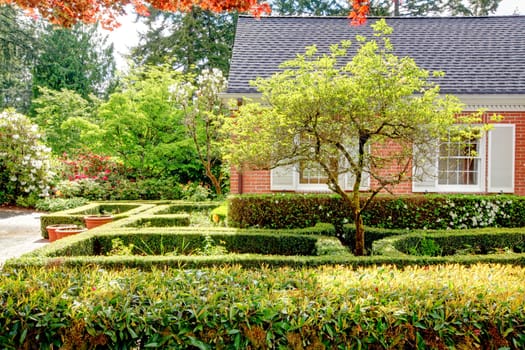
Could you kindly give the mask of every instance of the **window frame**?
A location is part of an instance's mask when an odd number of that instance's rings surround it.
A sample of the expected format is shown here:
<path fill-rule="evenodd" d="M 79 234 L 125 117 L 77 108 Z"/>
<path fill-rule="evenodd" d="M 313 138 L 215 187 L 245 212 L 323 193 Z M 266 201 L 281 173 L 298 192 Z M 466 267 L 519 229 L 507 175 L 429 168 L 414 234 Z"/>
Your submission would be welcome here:
<path fill-rule="evenodd" d="M 487 177 L 486 168 L 487 170 L 487 136 L 486 134 L 477 139 L 478 145 L 478 149 L 479 155 L 475 158 L 479 158 L 478 180 L 478 184 L 439 184 L 439 176 L 440 172 L 439 167 L 440 158 L 441 142 L 436 142 L 436 146 L 434 154 L 432 156 L 432 163 L 431 167 L 433 171 L 432 177 L 432 181 L 426 180 L 427 185 L 418 184 L 418 181 L 414 180 L 412 182 L 412 192 L 416 193 L 425 192 L 458 193 L 476 193 L 485 192 Z M 417 157 L 417 146 L 414 146 L 413 156 Z M 412 172 L 416 171 L 415 167 L 413 167 Z"/>

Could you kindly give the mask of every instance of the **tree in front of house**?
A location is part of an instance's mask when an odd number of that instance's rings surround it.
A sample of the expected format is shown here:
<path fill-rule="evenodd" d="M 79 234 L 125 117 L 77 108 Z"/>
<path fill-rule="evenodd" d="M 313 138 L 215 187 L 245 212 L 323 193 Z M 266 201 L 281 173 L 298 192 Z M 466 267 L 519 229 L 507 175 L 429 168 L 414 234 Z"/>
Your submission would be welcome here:
<path fill-rule="evenodd" d="M 225 144 L 226 158 L 239 169 L 256 168 L 288 168 L 301 173 L 301 178 L 325 183 L 330 190 L 338 194 L 346 206 L 352 209 L 356 230 L 356 255 L 364 255 L 364 229 L 362 214 L 378 192 L 389 190 L 398 184 L 412 179 L 433 155 L 440 140 L 453 133 L 454 137 L 465 139 L 479 136 L 480 129 L 458 126 L 458 115 L 463 106 L 454 96 L 440 96 L 439 86 L 429 81 L 431 73 L 418 67 L 412 58 L 395 56 L 388 35 L 393 31 L 383 19 L 373 24 L 374 38 L 368 41 L 363 37 L 357 36 L 358 51 L 348 64 L 339 64 L 340 59 L 346 55 L 351 42 L 346 41 L 330 47 L 330 54 L 320 55 L 315 46 L 307 48 L 306 52 L 282 64 L 282 71 L 269 78 L 260 78 L 254 83 L 262 94 L 262 101 L 249 103 L 240 107 L 236 117 L 229 119 L 224 129 L 232 138 Z M 365 183 L 370 183 L 368 195 L 360 195 Z M 465 117 L 464 122 L 471 123 L 473 118 Z M 419 157 L 413 158 L 414 145 Z"/>

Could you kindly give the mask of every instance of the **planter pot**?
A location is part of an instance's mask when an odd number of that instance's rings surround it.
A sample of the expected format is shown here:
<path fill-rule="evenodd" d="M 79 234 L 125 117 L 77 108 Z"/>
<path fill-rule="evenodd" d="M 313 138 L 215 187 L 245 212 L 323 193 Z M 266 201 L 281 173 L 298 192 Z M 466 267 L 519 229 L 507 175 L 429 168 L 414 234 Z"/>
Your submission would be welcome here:
<path fill-rule="evenodd" d="M 113 220 L 113 216 L 109 215 L 94 215 L 90 216 L 85 216 L 84 219 L 85 224 L 87 229 L 91 229 L 110 222 Z"/>
<path fill-rule="evenodd" d="M 55 225 L 50 225 L 46 226 L 46 229 L 48 233 L 48 238 L 51 243 L 57 239 L 56 235 L 56 231 L 57 229 L 66 228 L 78 228 L 78 225 L 72 224 L 53 224 Z"/>
<path fill-rule="evenodd" d="M 69 236 L 81 233 L 86 231 L 88 230 L 86 228 L 78 227 L 75 228 L 60 228 L 55 231 L 56 237 L 57 240 Z"/>

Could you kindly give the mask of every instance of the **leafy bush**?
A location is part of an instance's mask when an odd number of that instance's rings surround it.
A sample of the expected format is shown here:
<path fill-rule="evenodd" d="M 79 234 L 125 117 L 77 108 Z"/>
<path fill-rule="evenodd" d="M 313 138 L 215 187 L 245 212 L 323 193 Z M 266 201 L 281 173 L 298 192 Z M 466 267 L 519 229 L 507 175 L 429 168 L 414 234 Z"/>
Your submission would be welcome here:
<path fill-rule="evenodd" d="M 29 118 L 12 110 L 8 109 L 0 113 L 0 199 L 4 202 L 15 203 L 16 199 L 22 203 L 24 197 L 37 196 L 47 196 L 55 174 L 52 170 L 52 162 L 50 149 L 43 144 L 37 125 L 33 124 Z"/>
<path fill-rule="evenodd" d="M 58 195 L 67 198 L 76 197 L 80 196 L 90 200 L 157 200 L 162 199 L 175 200 L 183 198 L 182 186 L 174 181 L 176 179 L 153 179 L 135 180 L 123 179 L 115 182 L 105 181 L 99 181 L 89 178 L 83 178 L 74 181 L 66 180 L 60 182 L 56 185 L 55 190 Z"/>
<path fill-rule="evenodd" d="M 149 272 L 135 269 L 109 270 L 90 267 L 66 269 L 59 266 L 51 266 L 41 269 L 30 268 L 6 271 L 0 277 L 0 347 L 25 349 L 37 344 L 42 348 L 82 348 L 86 346 L 116 349 L 158 348 L 299 349 L 309 348 L 380 349 L 503 349 L 523 349 L 525 344 L 523 300 L 525 296 L 524 268 L 498 265 L 477 265 L 469 267 L 448 265 L 442 266 L 398 269 L 391 267 L 352 269 L 341 267 L 325 267 L 321 269 L 264 268 L 251 270 L 238 267 L 206 269 L 166 269 Z"/>
<path fill-rule="evenodd" d="M 486 227 L 525 227 L 525 197 L 506 195 L 421 195 L 399 196 L 380 195 L 376 197 L 363 213 L 363 219 L 366 225 L 394 229 L 460 229 Z M 311 226 L 318 222 L 329 222 L 339 226 L 353 220 L 351 208 L 345 207 L 337 196 L 327 195 L 274 194 L 270 195 L 246 195 L 229 198 L 228 224 L 232 226 L 242 227 L 289 228 Z"/>
<path fill-rule="evenodd" d="M 35 205 L 36 209 L 43 211 L 52 212 L 56 212 L 74 208 L 82 206 L 88 203 L 87 199 L 79 197 L 65 198 L 48 198 L 50 197 L 44 199 L 38 200 Z"/>

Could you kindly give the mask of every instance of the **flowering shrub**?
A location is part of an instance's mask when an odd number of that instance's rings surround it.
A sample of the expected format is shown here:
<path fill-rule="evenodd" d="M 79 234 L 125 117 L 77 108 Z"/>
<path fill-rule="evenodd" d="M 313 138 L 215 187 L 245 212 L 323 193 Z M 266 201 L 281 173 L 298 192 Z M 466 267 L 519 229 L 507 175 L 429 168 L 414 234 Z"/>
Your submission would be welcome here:
<path fill-rule="evenodd" d="M 43 144 L 37 125 L 33 124 L 29 118 L 12 110 L 6 110 L 0 113 L 0 172 L 1 176 L 0 187 L 0 201 L 5 202 L 12 202 L 19 197 L 40 196 L 47 196 L 51 184 L 55 175 L 51 170 L 51 150 Z"/>
<path fill-rule="evenodd" d="M 70 158 L 65 152 L 60 160 L 64 166 L 62 177 L 71 181 L 86 179 L 91 179 L 99 181 L 114 181 L 123 177 L 122 174 L 125 174 L 125 170 L 122 163 L 109 156 L 95 154 L 93 153 L 80 154 L 74 158 Z"/>

